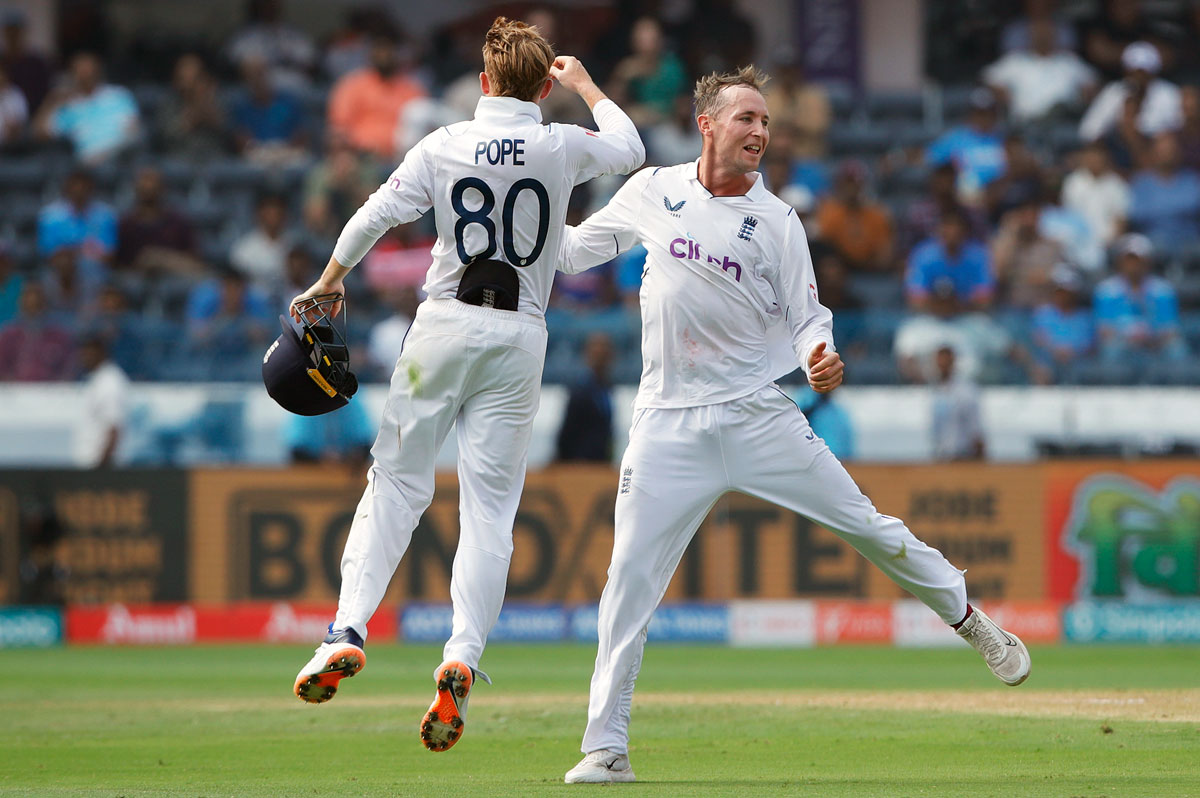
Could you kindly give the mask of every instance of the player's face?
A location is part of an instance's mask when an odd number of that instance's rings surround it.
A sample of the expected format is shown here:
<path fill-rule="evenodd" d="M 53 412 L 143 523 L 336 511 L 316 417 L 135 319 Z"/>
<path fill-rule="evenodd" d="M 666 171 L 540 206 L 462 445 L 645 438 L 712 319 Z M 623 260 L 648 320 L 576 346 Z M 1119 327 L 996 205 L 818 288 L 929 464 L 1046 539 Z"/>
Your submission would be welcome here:
<path fill-rule="evenodd" d="M 767 107 L 763 96 L 756 90 L 745 85 L 726 89 L 725 105 L 718 110 L 711 120 L 714 150 L 719 161 L 743 173 L 757 170 L 769 140 Z"/>

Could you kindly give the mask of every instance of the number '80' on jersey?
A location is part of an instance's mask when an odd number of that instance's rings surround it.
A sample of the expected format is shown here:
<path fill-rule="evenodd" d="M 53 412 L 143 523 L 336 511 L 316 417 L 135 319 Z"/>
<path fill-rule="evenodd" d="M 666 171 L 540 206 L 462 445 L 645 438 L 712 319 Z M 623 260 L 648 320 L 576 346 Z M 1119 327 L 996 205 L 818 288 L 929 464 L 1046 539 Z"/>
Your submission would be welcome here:
<path fill-rule="evenodd" d="M 467 264 L 478 258 L 498 259 L 514 266 L 519 277 L 519 311 L 543 316 L 561 251 L 567 205 L 573 187 L 601 174 L 630 171 L 642 163 L 645 151 L 629 118 L 612 101 L 600 101 L 593 110 L 600 129 L 598 133 L 572 125 L 542 124 L 538 105 L 508 97 L 482 97 L 473 119 L 444 127 L 426 136 L 406 156 L 403 162 L 357 212 L 340 237 L 333 256 L 344 266 L 353 266 L 389 227 L 414 220 L 433 207 L 438 235 L 424 289 L 430 298 L 453 298 Z"/>

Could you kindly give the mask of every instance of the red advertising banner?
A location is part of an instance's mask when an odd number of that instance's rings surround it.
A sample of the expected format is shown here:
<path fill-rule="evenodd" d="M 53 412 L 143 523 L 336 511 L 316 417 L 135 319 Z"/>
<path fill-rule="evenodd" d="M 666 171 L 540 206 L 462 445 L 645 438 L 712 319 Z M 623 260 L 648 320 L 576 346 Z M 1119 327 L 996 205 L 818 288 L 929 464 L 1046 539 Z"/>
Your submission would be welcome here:
<path fill-rule="evenodd" d="M 336 611 L 336 605 L 300 604 L 279 602 L 274 604 L 245 603 L 216 606 L 182 604 L 73 606 L 66 611 L 66 639 L 72 643 L 128 644 L 138 645 L 187 644 L 198 642 L 276 642 L 315 643 L 320 641 Z M 368 625 L 368 634 L 376 639 L 394 641 L 398 634 L 395 608 L 381 607 Z"/>

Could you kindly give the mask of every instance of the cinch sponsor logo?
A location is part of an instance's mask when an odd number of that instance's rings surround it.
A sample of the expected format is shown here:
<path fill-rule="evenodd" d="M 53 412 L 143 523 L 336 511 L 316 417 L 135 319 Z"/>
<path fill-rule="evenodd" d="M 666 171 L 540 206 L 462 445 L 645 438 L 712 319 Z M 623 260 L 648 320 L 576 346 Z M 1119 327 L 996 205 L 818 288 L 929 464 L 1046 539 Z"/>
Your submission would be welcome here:
<path fill-rule="evenodd" d="M 100 631 L 99 638 L 102 642 L 143 644 L 192 643 L 196 638 L 196 616 L 192 607 L 182 606 L 170 611 L 131 611 L 123 605 L 117 604 L 108 609 L 106 621 Z"/>
<path fill-rule="evenodd" d="M 699 260 L 705 260 L 709 263 L 719 266 L 728 273 L 731 269 L 735 280 L 740 281 L 742 270 L 740 264 L 730 260 L 727 256 L 723 256 L 721 260 L 705 253 L 697 242 L 692 239 L 676 238 L 670 242 L 669 249 L 671 254 L 678 259 Z"/>
<path fill-rule="evenodd" d="M 1200 482 L 1194 479 L 1178 479 L 1170 483 L 1159 493 L 1137 481 L 1113 475 L 1104 475 L 1084 481 L 1077 490 L 1063 535 L 1064 547 L 1079 560 L 1081 574 L 1074 593 L 1081 598 L 1119 598 L 1149 600 L 1200 595 Z"/>

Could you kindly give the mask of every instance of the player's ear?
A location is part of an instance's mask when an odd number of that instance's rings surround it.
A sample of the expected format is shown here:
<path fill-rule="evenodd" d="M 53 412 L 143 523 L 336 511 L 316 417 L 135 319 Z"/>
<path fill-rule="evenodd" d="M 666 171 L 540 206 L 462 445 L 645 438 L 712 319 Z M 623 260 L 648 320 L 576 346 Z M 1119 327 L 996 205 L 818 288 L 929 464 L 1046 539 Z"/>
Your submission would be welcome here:
<path fill-rule="evenodd" d="M 486 72 L 481 72 L 479 76 L 480 80 L 481 92 L 484 96 L 490 96 L 490 83 Z"/>
<path fill-rule="evenodd" d="M 712 129 L 711 118 L 706 114 L 701 114 L 696 119 L 698 128 L 702 136 L 706 136 L 711 135 Z"/>
<path fill-rule="evenodd" d="M 544 83 L 544 85 L 540 94 L 539 99 L 545 99 L 551 91 L 553 85 L 553 81 L 549 78 L 547 78 Z"/>

